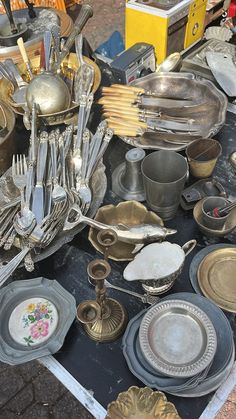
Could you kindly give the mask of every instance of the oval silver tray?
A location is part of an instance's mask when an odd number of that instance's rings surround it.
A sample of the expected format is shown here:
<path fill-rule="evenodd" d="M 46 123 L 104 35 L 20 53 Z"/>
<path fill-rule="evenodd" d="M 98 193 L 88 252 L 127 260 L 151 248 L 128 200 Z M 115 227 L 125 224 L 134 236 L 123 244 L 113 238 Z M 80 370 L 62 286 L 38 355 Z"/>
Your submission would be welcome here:
<path fill-rule="evenodd" d="M 209 112 L 194 115 L 194 117 L 201 126 L 202 130 L 200 137 L 206 138 L 216 134 L 224 124 L 226 116 L 227 100 L 226 96 L 210 81 L 190 73 L 154 73 L 134 81 L 132 85 L 140 87 L 157 94 L 161 97 L 167 97 L 171 99 L 185 99 L 189 97 L 189 92 L 191 92 L 191 98 L 197 102 L 205 102 L 210 110 Z M 165 134 L 158 132 L 155 140 L 143 137 L 119 137 L 125 142 L 135 147 L 157 150 L 162 149 L 175 151 L 179 151 L 185 149 L 187 145 L 196 139 L 196 136 L 186 144 L 181 145 L 161 140 L 161 136 Z M 176 143 L 178 139 L 181 141 L 182 134 L 176 134 Z M 185 116 L 183 111 L 183 116 Z"/>
<path fill-rule="evenodd" d="M 60 285 L 57 281 L 41 277 L 33 279 L 17 281 L 10 284 L 2 289 L 0 293 L 0 316 L 2 320 L 0 324 L 0 361 L 13 365 L 22 363 L 57 352 L 63 344 L 66 335 L 75 317 L 76 311 L 76 302 L 74 297 Z M 34 298 L 38 298 L 45 299 L 54 306 L 58 317 L 56 327 L 54 331 L 46 341 L 39 343 L 35 346 L 30 347 L 30 345 L 22 344 L 16 339 L 17 335 L 17 327 L 14 332 L 14 336 L 10 333 L 9 321 L 15 308 L 25 301 Z M 36 324 L 36 322 L 31 324 Z"/>
<path fill-rule="evenodd" d="M 140 348 L 144 356 L 151 366 L 161 373 L 174 377 L 191 377 L 203 371 L 213 360 L 216 350 L 217 344 L 216 333 L 213 324 L 205 313 L 195 305 L 182 300 L 173 300 L 159 303 L 147 311 L 141 323 L 139 333 Z"/>

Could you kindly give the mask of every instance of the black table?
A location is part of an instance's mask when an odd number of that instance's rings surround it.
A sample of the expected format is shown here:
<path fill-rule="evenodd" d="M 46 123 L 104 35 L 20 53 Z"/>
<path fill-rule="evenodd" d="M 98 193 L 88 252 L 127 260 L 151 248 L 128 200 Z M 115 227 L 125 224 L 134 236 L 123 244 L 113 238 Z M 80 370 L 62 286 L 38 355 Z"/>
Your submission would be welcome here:
<path fill-rule="evenodd" d="M 134 377 L 127 367 L 122 351 L 122 338 L 112 343 L 97 343 L 91 340 L 85 333 L 81 324 L 75 320 L 66 337 L 64 345 L 54 357 L 85 389 L 92 390 L 95 399 L 106 408 L 107 404 L 117 398 L 118 393 L 125 391 L 133 384 L 143 388 L 144 384 Z M 94 299 L 95 295 L 94 289 L 88 284 L 86 271 L 88 263 L 93 259 L 101 256 L 92 246 L 87 239 L 88 233 L 87 227 L 70 243 L 65 245 L 53 255 L 36 265 L 36 269 L 33 274 L 27 273 L 23 270 L 17 271 L 16 278 L 44 276 L 51 279 L 55 279 L 66 289 L 75 296 L 77 304 L 86 299 Z M 192 217 L 192 211 L 184 212 L 180 207 L 175 219 L 165 223 L 166 227 L 177 228 L 178 234 L 168 237 L 169 241 L 183 245 L 186 241 L 195 238 L 198 244 L 194 250 L 186 259 L 182 273 L 168 294 L 185 291 L 194 293 L 188 275 L 190 262 L 195 254 L 206 245 L 202 236 Z M 222 144 L 223 154 L 219 160 L 214 174 L 221 182 L 230 196 L 236 197 L 236 175 L 229 171 L 228 155 L 236 149 L 235 130 L 235 115 L 228 112 L 225 126 L 216 137 Z M 108 180 L 108 188 L 104 201 L 104 205 L 111 203 L 115 204 L 121 201 L 111 191 L 111 174 L 114 169 L 123 159 L 125 153 L 130 147 L 114 136 L 105 156 L 106 172 Z M 168 400 L 174 403 L 181 417 L 194 419 L 199 417 L 212 397 L 212 393 L 199 398 L 187 398 L 175 397 L 167 394 Z M 117 299 L 126 307 L 130 319 L 146 306 L 137 299 L 122 293 L 108 289 L 108 295 Z M 134 283 L 130 284 L 122 279 L 122 273 L 127 263 L 111 261 L 112 272 L 109 280 L 115 284 L 129 288 L 138 292 L 142 292 L 141 285 Z M 226 313 L 235 333 L 235 314 Z M 232 241 L 236 243 L 234 235 Z"/>

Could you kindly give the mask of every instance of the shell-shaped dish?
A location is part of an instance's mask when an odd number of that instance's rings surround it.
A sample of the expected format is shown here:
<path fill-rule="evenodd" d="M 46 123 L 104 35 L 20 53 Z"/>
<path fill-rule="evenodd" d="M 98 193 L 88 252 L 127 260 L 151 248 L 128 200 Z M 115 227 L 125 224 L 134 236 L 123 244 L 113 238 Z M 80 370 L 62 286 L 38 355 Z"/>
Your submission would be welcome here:
<path fill-rule="evenodd" d="M 168 402 L 165 394 L 159 391 L 153 391 L 150 387 L 139 388 L 135 386 L 132 386 L 125 392 L 120 393 L 116 401 L 111 402 L 108 406 L 106 419 L 156 419 L 160 418 L 165 419 L 176 419 L 180 418 L 175 407 L 172 403 Z"/>
<path fill-rule="evenodd" d="M 214 26 L 207 28 L 204 34 L 204 37 L 206 40 L 215 39 L 222 41 L 228 41 L 232 38 L 233 34 L 229 28 L 218 26 Z"/>
<path fill-rule="evenodd" d="M 144 248 L 135 256 L 134 260 L 129 263 L 125 269 L 123 274 L 124 278 L 128 281 L 141 280 L 149 280 L 153 279 L 155 280 L 166 277 L 173 274 L 174 272 L 178 271 L 184 262 L 185 256 L 185 251 L 178 245 L 166 241 L 161 243 L 155 243 L 148 245 Z"/>
<path fill-rule="evenodd" d="M 136 201 L 125 201 L 127 202 L 122 202 L 117 205 L 107 205 L 100 208 L 95 216 L 95 220 L 103 223 L 108 225 L 115 225 L 122 224 L 132 226 L 143 224 L 155 224 L 163 226 L 164 225 L 162 219 L 158 215 L 151 211 L 148 211 L 146 207 L 140 203 Z M 109 253 L 109 258 L 119 261 L 133 260 L 134 256 L 135 256 L 133 252 L 135 248 L 135 246 L 131 244 L 118 241 L 118 242 L 111 247 Z M 104 252 L 104 248 L 98 242 L 97 238 L 98 230 L 90 227 L 89 236 L 89 240 L 96 250 L 97 250 L 103 254 Z"/>

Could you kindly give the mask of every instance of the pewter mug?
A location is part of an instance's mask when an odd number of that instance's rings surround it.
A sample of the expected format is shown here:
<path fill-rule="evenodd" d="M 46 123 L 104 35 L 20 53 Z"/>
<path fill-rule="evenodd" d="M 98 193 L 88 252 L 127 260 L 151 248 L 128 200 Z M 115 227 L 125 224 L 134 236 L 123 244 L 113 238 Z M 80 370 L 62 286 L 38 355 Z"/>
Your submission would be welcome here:
<path fill-rule="evenodd" d="M 142 163 L 141 167 L 147 204 L 153 210 L 164 220 L 172 219 L 176 214 L 179 205 L 181 194 L 182 193 L 187 176 L 188 170 L 188 164 L 185 158 L 176 152 L 164 150 L 160 150 L 152 153 L 145 157 Z"/>

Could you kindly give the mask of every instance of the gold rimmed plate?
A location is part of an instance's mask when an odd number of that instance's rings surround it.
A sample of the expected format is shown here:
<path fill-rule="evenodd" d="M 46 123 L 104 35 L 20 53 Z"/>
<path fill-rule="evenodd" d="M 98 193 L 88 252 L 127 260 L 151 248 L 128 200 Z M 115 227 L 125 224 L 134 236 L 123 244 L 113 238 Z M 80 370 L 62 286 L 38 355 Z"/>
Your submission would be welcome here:
<path fill-rule="evenodd" d="M 225 248 L 216 250 L 210 253 L 204 258 L 199 266 L 197 275 L 199 285 L 203 294 L 224 310 L 236 313 L 236 248 Z"/>

